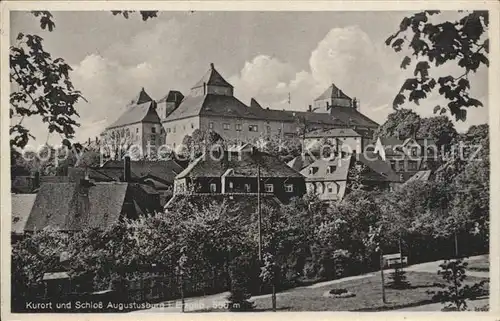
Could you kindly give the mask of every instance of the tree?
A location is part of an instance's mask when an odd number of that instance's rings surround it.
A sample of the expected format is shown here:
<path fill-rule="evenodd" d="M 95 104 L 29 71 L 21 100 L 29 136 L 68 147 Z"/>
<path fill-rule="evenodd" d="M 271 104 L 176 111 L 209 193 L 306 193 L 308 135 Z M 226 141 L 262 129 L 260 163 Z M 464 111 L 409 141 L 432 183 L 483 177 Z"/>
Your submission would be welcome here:
<path fill-rule="evenodd" d="M 212 148 L 220 147 L 224 147 L 226 145 L 223 138 L 217 133 L 213 131 L 203 131 L 199 129 L 195 129 L 191 135 L 186 135 L 183 139 L 183 144 L 182 142 L 183 150 L 179 152 L 193 160 L 201 156 L 202 154 L 211 152 Z"/>
<path fill-rule="evenodd" d="M 412 137 L 414 132 L 418 131 L 418 127 L 420 123 L 421 119 L 419 115 L 410 109 L 406 109 L 402 108 L 395 111 L 388 115 L 386 122 L 380 126 L 378 128 L 374 133 L 374 137 L 389 137 L 391 136 L 396 137 L 400 136 L 405 137 Z"/>
<path fill-rule="evenodd" d="M 405 46 L 415 58 L 406 55 L 401 62 L 401 68 L 405 69 L 415 60 L 414 77 L 406 79 L 395 98 L 393 104 L 395 110 L 407 100 L 419 104 L 420 100 L 424 99 L 439 85 L 439 94 L 445 97 L 449 102 L 446 107 L 434 106 L 434 113 L 444 114 L 448 111 L 458 120 L 466 121 L 468 107 L 483 106 L 480 101 L 470 96 L 470 83 L 467 77 L 471 72 L 475 72 L 484 65 L 488 67 L 489 40 L 488 35 L 489 18 L 488 11 L 460 11 L 461 17 L 455 21 L 433 22 L 433 16 L 439 17 L 441 12 L 428 10 L 416 13 L 403 18 L 398 31 L 388 37 L 385 44 L 392 47 L 396 52 L 401 52 Z M 430 75 L 431 63 L 436 67 L 446 64 L 457 64 L 463 72 L 462 76 L 455 77 L 451 75 L 435 78 Z"/>
<path fill-rule="evenodd" d="M 37 35 L 19 33 L 16 39 L 17 43 L 10 47 L 10 80 L 13 85 L 10 96 L 10 113 L 11 123 L 9 131 L 11 149 L 17 148 L 21 149 L 25 147 L 32 136 L 29 129 L 23 125 L 24 117 L 39 116 L 43 123 L 47 124 L 49 133 L 57 132 L 69 145 L 68 139 L 74 138 L 75 128 L 79 126 L 75 118 L 79 117 L 75 107 L 78 102 L 85 99 L 79 91 L 75 89 L 70 78 L 71 67 L 61 57 L 53 59 L 52 55 L 43 48 L 43 38 Z M 52 14 L 48 11 L 32 11 L 33 16 L 39 18 L 41 29 L 52 32 L 56 26 Z M 156 16 L 157 11 L 140 11 L 143 21 Z M 132 11 L 112 11 L 114 15 L 120 14 L 127 18 Z"/>
<path fill-rule="evenodd" d="M 460 258 L 456 260 L 446 261 L 440 265 L 440 268 L 437 274 L 442 276 L 443 280 L 447 282 L 448 288 L 444 290 L 437 291 L 432 291 L 429 293 L 434 294 L 433 299 L 445 304 L 445 310 L 463 311 L 467 309 L 467 304 L 466 300 L 475 298 L 484 294 L 484 288 L 485 280 L 481 281 L 470 286 L 463 283 L 467 276 L 466 273 L 467 263 L 462 261 Z"/>

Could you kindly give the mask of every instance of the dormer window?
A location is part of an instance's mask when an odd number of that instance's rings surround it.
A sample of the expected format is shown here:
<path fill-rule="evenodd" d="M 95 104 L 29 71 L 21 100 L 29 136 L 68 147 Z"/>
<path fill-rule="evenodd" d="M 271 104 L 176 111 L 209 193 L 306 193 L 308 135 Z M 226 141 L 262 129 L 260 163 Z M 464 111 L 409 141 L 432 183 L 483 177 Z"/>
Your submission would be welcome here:
<path fill-rule="evenodd" d="M 152 134 L 156 133 L 156 128 L 154 127 L 151 128 L 151 133 L 154 133 Z"/>
<path fill-rule="evenodd" d="M 293 192 L 293 184 L 285 184 L 285 192 L 289 193 Z"/>
<path fill-rule="evenodd" d="M 312 175 L 316 173 L 318 169 L 318 167 L 310 167 L 309 170 L 309 174 Z"/>
<path fill-rule="evenodd" d="M 335 172 L 336 168 L 337 167 L 333 165 L 329 165 L 326 170 L 327 174 L 331 174 L 331 173 Z"/>

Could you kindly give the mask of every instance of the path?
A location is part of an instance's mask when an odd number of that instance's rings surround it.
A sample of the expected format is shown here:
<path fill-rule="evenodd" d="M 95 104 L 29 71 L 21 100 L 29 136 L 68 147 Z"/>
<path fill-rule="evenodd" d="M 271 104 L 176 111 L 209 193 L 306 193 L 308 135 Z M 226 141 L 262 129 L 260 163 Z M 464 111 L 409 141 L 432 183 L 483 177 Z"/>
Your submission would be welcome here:
<path fill-rule="evenodd" d="M 206 296 L 187 298 L 185 300 L 185 310 L 190 312 L 199 311 L 216 307 L 223 307 L 227 302 L 227 297 L 230 292 L 225 292 Z M 353 280 L 361 279 L 370 277 L 381 272 L 379 271 L 356 276 L 352 276 L 339 279 L 316 283 L 312 285 L 290 289 L 291 290 L 276 293 L 277 297 L 280 296 L 289 295 L 288 291 L 295 290 L 299 288 L 307 288 L 314 289 Z M 181 312 L 180 300 L 173 300 L 158 304 L 149 309 L 136 311 L 131 313 L 145 313 L 158 312 L 162 313 L 175 312 Z M 436 273 L 440 264 L 445 260 L 438 260 L 440 261 L 428 262 L 405 267 L 405 271 Z M 402 309 L 397 311 L 440 311 L 442 305 L 437 303 Z M 488 303 L 488 298 L 470 302 L 470 308 L 479 307 L 483 306 Z M 489 272 L 471 271 L 467 271 L 468 275 L 480 277 L 489 277 Z M 265 295 L 253 296 L 250 300 L 270 297 L 272 294 L 263 294 Z M 484 258 L 484 256 L 474 256 L 467 259 L 468 262 Z M 387 269 L 384 273 L 391 273 Z"/>

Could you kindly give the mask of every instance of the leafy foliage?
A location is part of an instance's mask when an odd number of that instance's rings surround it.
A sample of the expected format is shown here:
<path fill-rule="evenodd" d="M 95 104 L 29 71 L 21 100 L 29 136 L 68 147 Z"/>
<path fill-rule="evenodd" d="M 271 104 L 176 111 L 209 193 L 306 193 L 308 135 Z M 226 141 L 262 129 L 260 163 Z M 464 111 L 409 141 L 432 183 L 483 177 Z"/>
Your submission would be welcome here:
<path fill-rule="evenodd" d="M 397 267 L 396 267 L 393 272 L 389 275 L 389 281 L 387 285 L 388 288 L 399 289 L 407 289 L 411 286 L 406 277 L 406 273 L 403 268 Z"/>
<path fill-rule="evenodd" d="M 456 260 L 446 261 L 440 265 L 440 269 L 437 274 L 442 275 L 443 280 L 447 282 L 448 286 L 447 289 L 430 293 L 434 294 L 433 299 L 445 304 L 445 309 L 449 310 L 462 311 L 467 309 L 466 299 L 473 299 L 484 294 L 484 290 L 483 288 L 486 282 L 485 280 L 474 284 L 472 286 L 464 284 L 464 282 L 467 276 L 466 271 L 467 263 L 459 259 Z"/>
<path fill-rule="evenodd" d="M 433 22 L 434 15 L 439 16 L 440 11 L 426 10 L 403 18 L 398 31 L 388 37 L 385 45 L 392 47 L 397 53 L 407 48 L 413 57 L 405 56 L 402 61 L 401 68 L 407 68 L 414 58 L 415 64 L 414 77 L 405 80 L 394 100 L 393 107 L 396 109 L 408 100 L 417 104 L 424 99 L 438 86 L 440 95 L 444 96 L 449 102 L 446 107 L 437 106 L 433 112 L 442 114 L 448 111 L 458 120 L 466 121 L 468 107 L 475 107 L 482 106 L 481 102 L 470 96 L 470 83 L 468 79 L 469 72 L 476 72 L 482 65 L 489 67 L 489 39 L 487 38 L 489 22 L 489 16 L 487 11 L 463 11 L 461 18 L 455 21 Z M 451 75 L 437 78 L 430 76 L 430 69 L 447 63 L 455 63 L 464 71 L 461 76 L 455 77 Z"/>

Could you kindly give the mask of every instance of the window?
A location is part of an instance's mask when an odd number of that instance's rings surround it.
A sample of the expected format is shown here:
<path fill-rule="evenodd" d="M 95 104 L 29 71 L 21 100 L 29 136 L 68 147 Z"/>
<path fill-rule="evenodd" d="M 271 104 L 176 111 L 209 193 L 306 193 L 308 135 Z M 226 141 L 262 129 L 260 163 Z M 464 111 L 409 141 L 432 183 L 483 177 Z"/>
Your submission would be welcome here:
<path fill-rule="evenodd" d="M 257 132 L 258 130 L 258 126 L 256 125 L 249 125 L 249 131 L 252 132 Z"/>
<path fill-rule="evenodd" d="M 195 124 L 191 123 L 191 129 L 194 129 L 194 125 Z"/>
<path fill-rule="evenodd" d="M 404 175 L 402 174 L 400 174 L 400 181 L 404 181 Z"/>
<path fill-rule="evenodd" d="M 210 186 L 210 191 L 211 193 L 215 193 L 217 191 L 217 187 L 215 183 L 211 183 Z"/>
<path fill-rule="evenodd" d="M 126 130 L 126 136 L 129 137 L 130 137 L 130 130 L 128 127 Z"/>
<path fill-rule="evenodd" d="M 186 128 L 185 124 L 184 126 L 183 124 L 183 130 L 187 129 Z"/>
<path fill-rule="evenodd" d="M 251 188 L 250 183 L 249 185 L 248 183 L 244 185 L 245 191 L 245 192 L 249 193 L 251 192 Z"/>
<path fill-rule="evenodd" d="M 173 129 L 173 133 L 177 132 L 176 131 L 176 127 L 174 125 Z"/>
<path fill-rule="evenodd" d="M 271 126 L 268 125 L 267 127 L 266 125 L 267 133 L 271 133 Z"/>
<path fill-rule="evenodd" d="M 333 187 L 330 183 L 330 186 L 329 184 L 327 190 L 328 192 L 329 193 L 333 193 Z"/>
<path fill-rule="evenodd" d="M 211 122 L 209 124 L 209 129 L 213 129 L 214 124 L 215 123 Z"/>
<path fill-rule="evenodd" d="M 293 185 L 291 184 L 285 184 L 285 192 L 293 192 Z"/>
<path fill-rule="evenodd" d="M 396 170 L 396 161 L 392 160 L 391 159 L 390 164 L 391 168 L 394 170 Z"/>
<path fill-rule="evenodd" d="M 309 170 L 309 174 L 311 175 L 315 174 L 318 168 L 316 167 L 310 167 Z"/>
<path fill-rule="evenodd" d="M 328 166 L 326 170 L 327 174 L 331 174 L 331 173 L 335 172 L 336 166 L 331 165 L 329 166 Z"/>
<path fill-rule="evenodd" d="M 411 170 L 416 170 L 417 168 L 417 162 L 415 161 L 409 161 L 408 164 L 408 169 Z"/>
<path fill-rule="evenodd" d="M 156 128 L 154 127 L 152 127 L 151 130 L 152 133 L 156 133 Z"/>
<path fill-rule="evenodd" d="M 225 130 L 229 130 L 230 126 L 230 124 L 228 123 L 224 123 L 223 126 L 224 131 Z"/>
<path fill-rule="evenodd" d="M 273 184 L 265 184 L 265 192 L 270 193 L 272 193 L 274 191 Z"/>
<path fill-rule="evenodd" d="M 232 189 L 233 189 L 234 185 L 233 186 L 233 182 L 229 182 L 229 188 Z"/>
<path fill-rule="evenodd" d="M 242 125 L 241 124 L 237 124 L 235 125 L 236 131 L 241 131 L 242 129 Z"/>
<path fill-rule="evenodd" d="M 157 135 L 153 134 L 151 136 L 151 141 L 155 142 L 156 140 L 156 136 Z"/>

